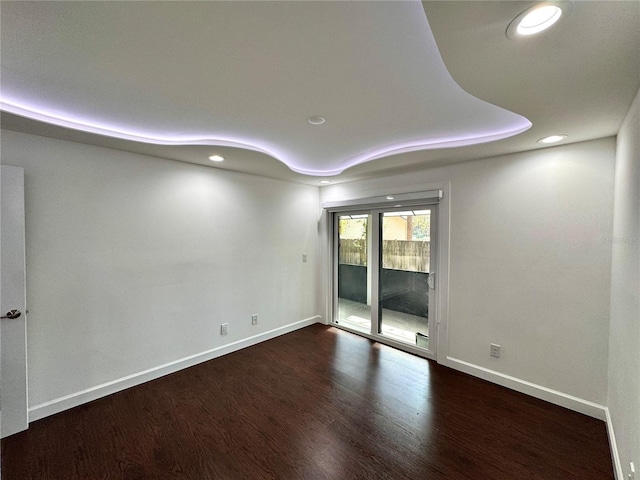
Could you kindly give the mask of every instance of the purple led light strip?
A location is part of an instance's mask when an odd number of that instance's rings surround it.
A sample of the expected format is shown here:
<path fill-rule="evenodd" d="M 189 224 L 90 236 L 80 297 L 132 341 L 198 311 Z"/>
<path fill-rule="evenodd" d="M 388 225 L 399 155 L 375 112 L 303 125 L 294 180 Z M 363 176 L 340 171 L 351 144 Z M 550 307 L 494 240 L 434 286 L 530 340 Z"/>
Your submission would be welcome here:
<path fill-rule="evenodd" d="M 51 114 L 42 109 L 23 105 L 13 101 L 9 102 L 3 99 L 0 103 L 0 110 L 19 116 L 42 122 L 89 133 L 138 142 L 161 145 L 204 145 L 234 147 L 260 152 L 280 161 L 293 171 L 301 174 L 313 176 L 334 176 L 353 166 L 387 156 L 421 150 L 457 147 L 489 142 L 513 136 L 528 130 L 533 124 L 523 117 L 521 121 L 508 130 L 482 132 L 469 136 L 445 137 L 438 139 L 429 139 L 400 143 L 377 148 L 351 158 L 344 162 L 339 169 L 325 170 L 312 170 L 299 167 L 283 155 L 277 152 L 272 148 L 261 146 L 244 139 L 228 138 L 202 138 L 190 137 L 152 136 L 103 125 L 97 122 Z"/>

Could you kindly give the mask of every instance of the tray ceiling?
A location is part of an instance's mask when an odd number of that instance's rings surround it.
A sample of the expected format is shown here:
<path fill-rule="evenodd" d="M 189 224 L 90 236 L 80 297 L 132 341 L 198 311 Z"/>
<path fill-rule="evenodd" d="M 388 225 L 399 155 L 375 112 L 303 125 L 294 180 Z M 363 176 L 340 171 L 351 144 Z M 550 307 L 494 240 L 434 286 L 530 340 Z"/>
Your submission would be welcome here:
<path fill-rule="evenodd" d="M 341 2 L 2 2 L 1 6 L 1 119 L 3 128 L 243 172 L 314 184 L 330 175 L 335 182 L 540 148 L 537 139 L 557 132 L 569 135 L 565 143 L 615 135 L 640 84 L 640 2 L 608 1 L 575 2 L 570 15 L 547 34 L 521 42 L 508 39 L 505 32 L 512 19 L 535 2 L 517 1 Z M 320 115 L 327 120 L 323 125 L 309 125 L 307 118 Z M 215 153 L 227 157 L 225 162 L 213 164 L 206 158 Z"/>

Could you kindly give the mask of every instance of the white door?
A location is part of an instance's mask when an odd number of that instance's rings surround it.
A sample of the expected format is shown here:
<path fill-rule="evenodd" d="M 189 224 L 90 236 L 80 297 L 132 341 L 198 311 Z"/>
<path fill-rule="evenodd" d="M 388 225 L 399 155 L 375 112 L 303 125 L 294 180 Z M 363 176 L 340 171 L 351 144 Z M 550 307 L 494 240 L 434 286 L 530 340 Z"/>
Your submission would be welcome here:
<path fill-rule="evenodd" d="M 24 170 L 18 167 L 1 166 L 0 213 L 0 255 L 1 259 L 0 280 L 0 313 L 3 317 L 0 324 L 0 438 L 28 429 L 27 401 L 26 336 L 25 254 Z M 14 309 L 21 313 L 15 318 L 17 312 L 11 313 Z"/>

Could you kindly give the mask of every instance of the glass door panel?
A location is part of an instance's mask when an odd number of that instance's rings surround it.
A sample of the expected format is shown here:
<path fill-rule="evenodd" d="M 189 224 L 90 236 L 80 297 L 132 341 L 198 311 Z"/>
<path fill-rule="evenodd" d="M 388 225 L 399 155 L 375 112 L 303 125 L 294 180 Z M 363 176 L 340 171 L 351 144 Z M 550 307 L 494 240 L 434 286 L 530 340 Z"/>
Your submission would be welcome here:
<path fill-rule="evenodd" d="M 337 212 L 333 214 L 333 266 L 333 324 L 363 334 L 377 341 L 427 357 L 435 357 L 436 342 L 435 295 L 430 296 L 435 287 L 437 205 L 363 209 L 356 212 Z"/>
<path fill-rule="evenodd" d="M 341 214 L 336 216 L 335 230 L 337 234 L 337 301 L 336 310 L 337 314 L 334 318 L 334 322 L 347 327 L 367 333 L 371 333 L 371 273 L 370 269 L 371 261 L 371 214 Z"/>
<path fill-rule="evenodd" d="M 422 208 L 417 210 L 388 211 L 380 214 L 381 230 L 379 280 L 379 300 L 380 304 L 378 333 L 391 339 L 429 350 L 429 277 L 431 269 L 431 228 L 432 212 L 430 208 Z"/>

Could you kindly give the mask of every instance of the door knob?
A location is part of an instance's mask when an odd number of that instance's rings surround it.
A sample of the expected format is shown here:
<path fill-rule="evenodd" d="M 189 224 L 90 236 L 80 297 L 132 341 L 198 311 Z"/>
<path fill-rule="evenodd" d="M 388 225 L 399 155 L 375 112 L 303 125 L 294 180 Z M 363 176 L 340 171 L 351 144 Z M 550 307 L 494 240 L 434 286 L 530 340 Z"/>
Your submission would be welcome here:
<path fill-rule="evenodd" d="M 15 310 L 11 310 L 5 314 L 7 315 L 5 316 L 0 317 L 0 319 L 15 319 L 19 317 L 20 317 L 21 313 L 20 310 L 19 310 L 13 309 Z"/>

